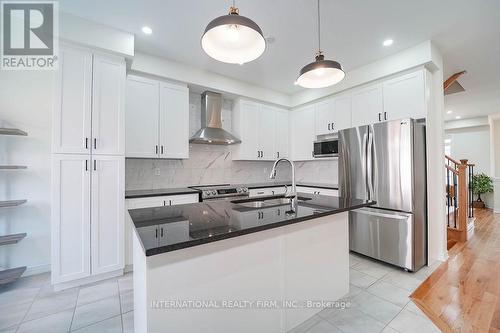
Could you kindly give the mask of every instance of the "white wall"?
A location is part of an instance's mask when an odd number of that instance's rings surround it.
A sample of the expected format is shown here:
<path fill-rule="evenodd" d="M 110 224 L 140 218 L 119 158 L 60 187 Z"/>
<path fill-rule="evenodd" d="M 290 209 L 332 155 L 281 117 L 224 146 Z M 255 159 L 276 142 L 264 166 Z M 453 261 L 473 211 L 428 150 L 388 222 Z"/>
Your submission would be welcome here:
<path fill-rule="evenodd" d="M 27 232 L 28 236 L 18 244 L 0 247 L 0 266 L 7 267 L 28 266 L 27 274 L 48 271 L 50 266 L 50 189 L 51 171 L 50 167 L 51 127 L 53 72 L 49 71 L 0 71 L 0 121 L 2 126 L 19 128 L 28 132 L 28 137 L 0 136 L 0 164 L 19 164 L 28 166 L 28 170 L 6 171 L 0 171 L 0 200 L 13 199 L 27 199 L 28 203 L 22 206 L 0 210 L 0 234 Z"/>
<path fill-rule="evenodd" d="M 468 159 L 470 163 L 475 164 L 474 171 L 477 174 L 483 172 L 491 177 L 490 162 L 490 130 L 489 126 L 479 126 L 477 127 L 470 127 L 450 130 L 446 130 L 445 134 L 445 138 L 450 140 L 450 154 L 455 160 Z M 481 196 L 488 208 L 493 208 L 493 194 L 486 194 Z"/>

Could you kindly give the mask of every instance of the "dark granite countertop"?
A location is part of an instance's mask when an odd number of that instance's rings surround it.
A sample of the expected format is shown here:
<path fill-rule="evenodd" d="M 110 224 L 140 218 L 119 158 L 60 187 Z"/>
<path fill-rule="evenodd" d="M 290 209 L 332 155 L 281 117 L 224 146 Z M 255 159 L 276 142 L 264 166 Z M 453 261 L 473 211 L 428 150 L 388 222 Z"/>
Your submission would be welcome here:
<path fill-rule="evenodd" d="M 150 256 L 181 249 L 257 232 L 347 211 L 375 204 L 376 202 L 358 199 L 347 199 L 339 197 L 317 195 L 313 196 L 301 193 L 297 213 L 288 214 L 291 205 L 285 204 L 259 208 L 249 208 L 230 201 L 212 201 L 181 205 L 129 210 L 136 232 L 145 251 L 146 256 Z M 250 201 L 256 199 L 248 199 L 240 201 Z M 275 196 L 266 198 L 279 198 Z M 266 199 L 262 197 L 258 200 Z"/>
<path fill-rule="evenodd" d="M 166 188 L 162 189 L 140 190 L 127 190 L 125 193 L 125 198 L 128 199 L 133 198 L 150 197 L 168 195 L 194 194 L 198 194 L 200 191 L 185 187 L 183 188 Z"/>
<path fill-rule="evenodd" d="M 188 187 L 184 187 L 180 188 L 169 188 L 145 190 L 127 190 L 125 193 L 125 198 L 128 199 L 146 197 L 150 197 L 168 195 L 194 194 L 199 193 L 199 191 Z M 274 187 L 288 185 L 286 186 L 291 186 L 291 181 L 279 181 L 275 182 L 252 183 L 248 184 L 231 184 L 237 186 L 247 186 L 249 189 Z M 315 183 L 301 182 L 297 182 L 297 186 L 302 186 L 338 190 L 338 184 Z"/>

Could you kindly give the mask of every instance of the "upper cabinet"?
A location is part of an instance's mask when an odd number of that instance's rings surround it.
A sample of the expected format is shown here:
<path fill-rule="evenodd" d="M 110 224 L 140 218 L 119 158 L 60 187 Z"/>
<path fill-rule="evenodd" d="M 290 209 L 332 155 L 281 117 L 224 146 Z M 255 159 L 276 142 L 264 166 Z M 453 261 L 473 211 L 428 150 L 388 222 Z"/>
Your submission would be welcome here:
<path fill-rule="evenodd" d="M 124 60 L 116 57 L 99 55 L 95 54 L 93 58 L 92 123 L 92 151 L 94 154 L 111 155 L 123 155 L 125 151 L 124 114 L 126 66 Z"/>
<path fill-rule="evenodd" d="M 352 99 L 351 103 L 352 107 L 352 126 L 355 127 L 375 123 L 383 120 L 383 92 L 381 83 L 358 89 L 352 92 Z"/>
<path fill-rule="evenodd" d="M 293 160 L 309 160 L 313 159 L 313 143 L 316 139 L 315 130 L 315 105 L 311 105 L 291 112 L 291 140 L 292 156 Z"/>
<path fill-rule="evenodd" d="M 351 127 L 351 99 L 349 95 L 343 95 L 327 99 L 318 103 L 314 104 L 315 110 L 315 131 L 316 135 L 322 135 L 331 134 L 343 129 Z"/>
<path fill-rule="evenodd" d="M 172 84 L 130 75 L 127 78 L 126 115 L 126 157 L 141 158 L 172 158 L 181 159 L 189 157 L 189 92 L 186 86 Z"/>
<path fill-rule="evenodd" d="M 383 93 L 384 115 L 384 120 L 392 120 L 406 118 L 410 117 L 415 118 L 422 118 L 426 116 L 425 97 L 424 71 L 421 70 L 394 78 L 383 82 Z"/>
<path fill-rule="evenodd" d="M 266 160 L 271 161 L 288 155 L 288 145 L 289 141 L 288 128 L 288 112 L 289 111 L 254 102 L 241 99 L 235 102 L 235 106 L 233 112 L 233 132 L 243 142 L 233 146 L 233 160 Z"/>
<path fill-rule="evenodd" d="M 82 48 L 63 47 L 60 53 L 60 68 L 57 83 L 53 119 L 53 142 L 52 147 L 53 153 L 74 153 L 87 154 L 91 152 L 95 154 L 124 155 L 124 133 L 123 129 L 124 119 L 125 75 L 125 59 L 113 56 L 95 53 Z"/>

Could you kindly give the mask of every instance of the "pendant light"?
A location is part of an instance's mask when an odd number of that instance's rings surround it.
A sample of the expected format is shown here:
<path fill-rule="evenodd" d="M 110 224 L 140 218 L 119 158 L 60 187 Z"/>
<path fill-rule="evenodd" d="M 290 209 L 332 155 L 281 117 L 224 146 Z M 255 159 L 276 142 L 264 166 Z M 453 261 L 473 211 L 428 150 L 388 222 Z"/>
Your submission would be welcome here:
<path fill-rule="evenodd" d="M 235 6 L 234 0 L 233 4 L 230 8 L 229 14 L 215 18 L 207 26 L 201 40 L 201 45 L 204 51 L 211 57 L 222 62 L 236 64 L 243 64 L 256 59 L 261 56 L 266 47 L 266 41 L 260 28 L 255 22 L 248 18 L 239 15 L 239 10 Z"/>
<path fill-rule="evenodd" d="M 346 76 L 339 62 L 331 60 L 325 60 L 321 50 L 320 21 L 320 0 L 318 0 L 318 51 L 314 62 L 308 64 L 301 69 L 296 84 L 306 88 L 324 88 L 338 83 Z"/>

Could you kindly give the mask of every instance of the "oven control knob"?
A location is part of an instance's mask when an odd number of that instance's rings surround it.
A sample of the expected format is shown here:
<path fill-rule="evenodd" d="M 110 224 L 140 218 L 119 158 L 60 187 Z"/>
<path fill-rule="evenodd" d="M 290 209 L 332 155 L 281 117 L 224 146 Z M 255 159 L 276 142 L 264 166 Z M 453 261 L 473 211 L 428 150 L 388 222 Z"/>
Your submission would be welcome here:
<path fill-rule="evenodd" d="M 205 191 L 203 192 L 204 196 L 208 196 L 207 197 L 211 195 L 211 192 L 209 191 Z"/>
<path fill-rule="evenodd" d="M 216 194 L 217 196 L 217 192 L 214 190 L 210 192 L 212 193 L 211 194 L 215 196 Z"/>

